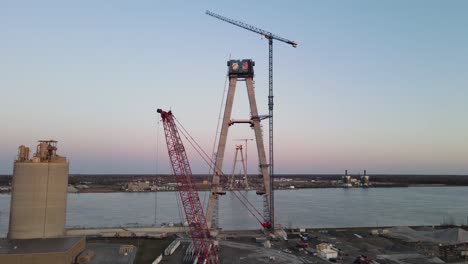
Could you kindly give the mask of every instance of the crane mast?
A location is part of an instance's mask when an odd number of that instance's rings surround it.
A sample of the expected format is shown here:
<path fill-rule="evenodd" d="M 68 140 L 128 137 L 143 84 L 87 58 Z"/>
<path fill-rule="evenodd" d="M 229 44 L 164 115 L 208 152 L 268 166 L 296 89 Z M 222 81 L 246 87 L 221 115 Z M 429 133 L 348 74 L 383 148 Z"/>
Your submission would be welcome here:
<path fill-rule="evenodd" d="M 188 225 L 189 231 L 198 259 L 198 263 L 218 264 L 218 260 L 217 253 L 207 225 L 202 205 L 199 198 L 194 179 L 186 153 L 184 146 L 179 134 L 178 129 L 171 111 L 167 112 L 160 109 L 156 110 L 160 114 L 163 123 L 165 136 L 167 144 L 168 152 L 180 196 Z"/>
<path fill-rule="evenodd" d="M 268 40 L 269 48 L 269 93 L 268 97 L 269 119 L 269 177 L 270 181 L 269 188 L 270 186 L 269 195 L 269 206 L 270 204 L 269 212 L 271 228 L 274 232 L 275 225 L 274 208 L 274 197 L 273 184 L 274 168 L 273 127 L 273 59 L 273 40 L 277 40 L 289 44 L 296 49 L 297 43 L 293 41 L 283 38 L 274 34 L 270 32 L 245 23 L 240 21 L 233 20 L 215 13 L 207 10 L 206 14 L 226 22 L 245 29 L 263 36 Z"/>

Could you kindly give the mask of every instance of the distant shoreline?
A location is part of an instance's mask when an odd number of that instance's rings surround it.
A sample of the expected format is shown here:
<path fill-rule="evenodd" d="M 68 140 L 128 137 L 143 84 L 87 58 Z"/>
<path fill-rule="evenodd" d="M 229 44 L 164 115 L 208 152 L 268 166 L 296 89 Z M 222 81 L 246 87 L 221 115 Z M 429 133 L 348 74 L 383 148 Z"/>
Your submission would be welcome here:
<path fill-rule="evenodd" d="M 275 188 L 275 192 L 280 190 L 285 191 L 294 191 L 306 189 L 347 189 L 351 190 L 356 189 L 363 189 L 386 188 L 398 188 L 421 187 L 468 187 L 468 185 L 455 185 L 433 184 L 415 184 L 409 185 L 396 184 L 392 185 L 383 185 L 364 187 L 350 187 L 334 186 L 306 187 L 290 189 L 286 188 Z M 98 188 L 94 188 L 90 187 L 89 189 L 81 190 L 74 192 L 67 192 L 70 193 L 123 193 L 158 193 L 173 192 L 177 192 L 177 190 L 162 190 L 154 191 L 150 190 L 142 191 L 132 191 L 118 190 L 110 186 L 107 188 L 100 187 Z M 11 193 L 11 191 L 0 191 L 0 194 L 7 194 Z M 209 189 L 197 189 L 201 192 L 209 191 Z M 253 189 L 248 190 L 240 190 L 243 191 L 256 191 Z M 233 190 L 225 190 L 228 192 Z"/>
<path fill-rule="evenodd" d="M 370 178 L 370 186 L 363 186 L 360 183 L 361 175 L 350 175 L 354 182 L 353 187 L 344 187 L 342 181 L 342 175 L 336 174 L 293 174 L 283 175 L 277 174 L 274 179 L 275 190 L 321 189 L 326 188 L 347 188 L 351 189 L 362 188 L 383 188 L 406 187 L 437 187 L 468 186 L 468 175 L 389 175 L 385 174 L 373 175 L 368 175 Z M 128 192 L 159 192 L 176 191 L 176 185 L 173 176 L 165 174 L 161 175 L 115 174 L 88 175 L 76 174 L 69 175 L 69 185 L 73 187 L 70 192 L 85 193 L 105 193 Z M 211 175 L 194 175 L 198 191 L 209 191 L 211 186 L 210 183 Z M 10 193 L 12 175 L 0 175 L 0 193 Z M 262 179 L 257 175 L 248 175 L 249 183 L 253 190 L 262 185 Z M 131 184 L 141 183 L 141 186 L 137 186 L 127 187 Z M 222 183 L 225 187 L 227 180 L 225 177 Z"/>

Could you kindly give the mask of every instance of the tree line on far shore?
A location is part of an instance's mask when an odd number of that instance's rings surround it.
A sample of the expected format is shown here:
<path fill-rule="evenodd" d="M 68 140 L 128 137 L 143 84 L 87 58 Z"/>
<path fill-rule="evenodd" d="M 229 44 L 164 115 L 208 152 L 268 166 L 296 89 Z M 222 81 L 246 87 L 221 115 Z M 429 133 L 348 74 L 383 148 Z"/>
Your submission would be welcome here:
<path fill-rule="evenodd" d="M 468 175 L 406 175 L 400 174 L 396 175 L 384 174 L 374 175 L 370 174 L 370 182 L 383 183 L 399 183 L 408 185 L 415 184 L 426 184 L 430 185 L 439 184 L 454 186 L 459 185 L 464 186 L 468 186 Z M 163 175 L 115 175 L 111 174 L 89 175 L 82 174 L 78 175 L 71 174 L 69 178 L 69 183 L 74 185 L 79 184 L 92 184 L 103 185 L 124 184 L 133 181 L 154 181 L 163 183 L 166 182 L 173 182 L 173 177 L 167 174 Z M 337 181 L 341 180 L 342 175 L 336 174 L 279 174 L 274 176 L 277 178 L 289 178 L 296 180 Z M 0 186 L 5 186 L 10 185 L 12 177 L 11 175 L 0 175 Z M 212 175 L 194 175 L 196 181 L 210 180 Z M 349 175 L 353 178 L 359 179 L 361 175 Z M 250 175 L 248 176 L 257 178 L 259 175 Z"/>

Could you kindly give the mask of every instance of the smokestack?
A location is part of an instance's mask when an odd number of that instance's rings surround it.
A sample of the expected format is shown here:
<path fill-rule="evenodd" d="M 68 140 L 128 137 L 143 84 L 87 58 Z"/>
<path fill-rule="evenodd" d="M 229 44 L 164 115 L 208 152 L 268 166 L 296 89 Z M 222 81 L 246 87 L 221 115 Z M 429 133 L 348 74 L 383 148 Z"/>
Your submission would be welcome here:
<path fill-rule="evenodd" d="M 368 175 L 366 174 L 366 170 L 364 170 L 364 176 Z"/>
<path fill-rule="evenodd" d="M 347 176 L 347 170 L 345 170 L 345 176 Z"/>

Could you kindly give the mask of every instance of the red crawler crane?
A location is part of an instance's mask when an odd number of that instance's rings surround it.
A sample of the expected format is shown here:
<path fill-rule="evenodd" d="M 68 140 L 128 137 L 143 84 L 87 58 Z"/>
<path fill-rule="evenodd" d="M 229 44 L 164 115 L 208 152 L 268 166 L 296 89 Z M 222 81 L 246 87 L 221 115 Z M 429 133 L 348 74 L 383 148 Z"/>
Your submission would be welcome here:
<path fill-rule="evenodd" d="M 194 245 L 194 248 L 198 258 L 198 263 L 218 264 L 218 260 L 217 253 L 207 225 L 202 205 L 200 201 L 188 159 L 173 116 L 171 111 L 166 112 L 158 108 L 157 112 L 160 113 L 164 127 L 165 136 L 167 144 L 168 152 L 180 196 L 189 228 L 189 233 Z"/>

